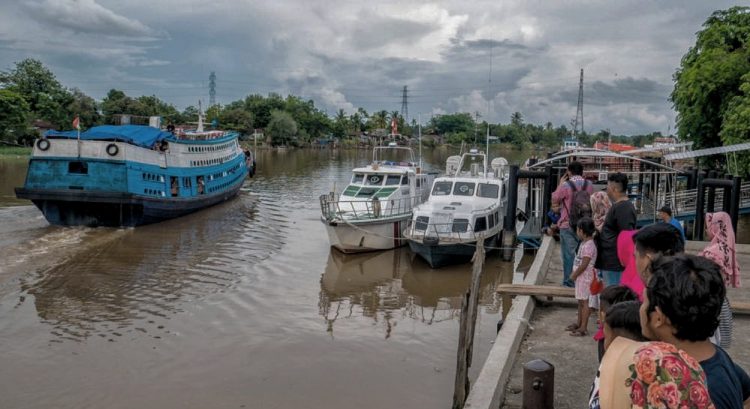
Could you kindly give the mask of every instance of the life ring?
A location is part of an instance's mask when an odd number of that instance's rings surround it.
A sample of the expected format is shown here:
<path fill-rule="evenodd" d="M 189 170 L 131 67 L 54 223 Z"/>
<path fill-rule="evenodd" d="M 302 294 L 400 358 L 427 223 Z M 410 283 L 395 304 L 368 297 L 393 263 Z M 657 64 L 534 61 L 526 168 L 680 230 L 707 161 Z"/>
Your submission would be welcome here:
<path fill-rule="evenodd" d="M 49 149 L 50 145 L 50 143 L 48 139 L 39 139 L 37 142 L 37 148 L 41 150 L 42 151 L 46 151 Z"/>
<path fill-rule="evenodd" d="M 106 150 L 107 154 L 111 156 L 115 156 L 118 154 L 119 150 L 118 146 L 116 144 L 110 143 L 112 144 L 107 145 Z"/>

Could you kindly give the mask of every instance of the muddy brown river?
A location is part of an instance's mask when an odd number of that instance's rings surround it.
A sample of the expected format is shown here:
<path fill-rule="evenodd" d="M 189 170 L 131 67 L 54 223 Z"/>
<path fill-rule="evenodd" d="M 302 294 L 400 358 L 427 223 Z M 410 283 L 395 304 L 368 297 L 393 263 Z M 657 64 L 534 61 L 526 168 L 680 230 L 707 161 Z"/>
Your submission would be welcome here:
<path fill-rule="evenodd" d="M 291 150 L 287 152 L 261 151 L 258 158 L 259 172 L 234 200 L 180 219 L 132 229 L 50 227 L 33 205 L 14 198 L 12 188 L 23 184 L 26 159 L 0 158 L 0 408 L 425 408 L 448 407 L 452 400 L 461 293 L 468 289 L 470 265 L 433 270 L 405 249 L 345 257 L 330 248 L 320 218 L 319 195 L 348 182 L 350 169 L 369 162 L 371 151 Z M 491 291 L 498 282 L 512 282 L 514 263 L 503 263 L 495 252 L 486 262 L 475 348 L 474 377 L 490 348 L 503 304 Z M 428 168 L 442 171 L 448 150 L 433 150 L 425 158 Z M 523 153 L 505 153 L 510 161 L 521 161 Z M 531 260 L 516 256 L 521 272 Z"/>

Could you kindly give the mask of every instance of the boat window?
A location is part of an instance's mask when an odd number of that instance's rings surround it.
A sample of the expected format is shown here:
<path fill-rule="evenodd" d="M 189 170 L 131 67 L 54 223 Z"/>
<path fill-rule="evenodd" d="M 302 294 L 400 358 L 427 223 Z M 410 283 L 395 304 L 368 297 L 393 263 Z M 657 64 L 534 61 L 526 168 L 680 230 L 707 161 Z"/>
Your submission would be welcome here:
<path fill-rule="evenodd" d="M 468 219 L 454 219 L 453 221 L 452 228 L 452 232 L 457 233 L 463 233 L 467 231 L 469 223 L 468 224 Z"/>
<path fill-rule="evenodd" d="M 475 227 L 474 231 L 477 232 L 485 231 L 487 227 L 487 224 L 486 219 L 483 215 L 482 217 L 478 217 L 476 218 Z"/>
<path fill-rule="evenodd" d="M 187 188 L 190 188 L 191 186 L 191 178 L 189 177 L 184 177 L 183 180 L 183 186 Z"/>
<path fill-rule="evenodd" d="M 498 198 L 499 189 L 499 185 L 486 183 L 479 183 L 477 189 L 477 196 L 485 198 Z"/>
<path fill-rule="evenodd" d="M 494 214 L 490 214 L 487 216 L 489 228 L 493 228 L 494 227 L 496 223 L 495 214 L 493 213 Z"/>
<path fill-rule="evenodd" d="M 362 183 L 364 179 L 364 174 L 361 174 L 357 173 L 359 174 L 354 174 L 352 179 L 352 183 L 357 184 L 362 184 Z"/>
<path fill-rule="evenodd" d="M 427 230 L 428 225 L 429 221 L 429 217 L 427 216 L 418 216 L 416 217 L 415 228 L 416 230 L 423 231 Z"/>
<path fill-rule="evenodd" d="M 359 191 L 356 195 L 356 197 L 370 197 L 374 195 L 378 190 L 379 189 L 373 188 L 363 188 L 359 190 Z"/>
<path fill-rule="evenodd" d="M 459 196 L 473 196 L 475 188 L 475 183 L 471 182 L 456 182 L 453 190 L 453 194 Z"/>
<path fill-rule="evenodd" d="M 69 173 L 80 174 L 88 174 L 88 166 L 86 162 L 76 161 L 72 162 L 69 162 L 68 167 L 68 171 Z"/>
<path fill-rule="evenodd" d="M 403 185 L 407 185 L 409 184 L 409 180 L 408 175 L 404 175 L 402 179 L 402 180 L 401 184 Z"/>
<path fill-rule="evenodd" d="M 419 188 L 421 187 L 423 178 L 422 177 L 418 177 L 416 180 L 416 187 Z"/>
<path fill-rule="evenodd" d="M 366 185 L 378 185 L 378 186 L 382 184 L 384 177 L 383 175 L 377 174 L 368 174 L 366 180 Z"/>
<path fill-rule="evenodd" d="M 399 175 L 388 175 L 386 179 L 385 185 L 398 185 L 400 180 L 401 180 L 401 176 Z"/>
<path fill-rule="evenodd" d="M 451 191 L 452 187 L 452 182 L 444 181 L 446 182 L 437 182 L 435 183 L 432 191 L 432 195 L 435 196 L 440 196 L 449 195 Z"/>

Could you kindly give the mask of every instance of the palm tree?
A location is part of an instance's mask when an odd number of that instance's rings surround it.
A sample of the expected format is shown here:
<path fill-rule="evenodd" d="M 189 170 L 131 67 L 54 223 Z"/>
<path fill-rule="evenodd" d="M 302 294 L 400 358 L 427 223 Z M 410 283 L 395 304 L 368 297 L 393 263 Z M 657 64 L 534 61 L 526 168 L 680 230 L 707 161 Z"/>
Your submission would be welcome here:
<path fill-rule="evenodd" d="M 376 128 L 384 129 L 387 127 L 388 121 L 388 112 L 384 110 L 382 110 L 373 114 L 372 117 L 374 124 Z"/>

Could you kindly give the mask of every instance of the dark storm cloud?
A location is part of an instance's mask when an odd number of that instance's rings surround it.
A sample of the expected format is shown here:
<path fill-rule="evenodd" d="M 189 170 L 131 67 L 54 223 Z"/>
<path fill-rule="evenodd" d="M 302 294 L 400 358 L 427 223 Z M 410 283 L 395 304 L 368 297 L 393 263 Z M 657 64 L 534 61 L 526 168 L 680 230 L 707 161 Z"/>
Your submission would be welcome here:
<path fill-rule="evenodd" d="M 732 3 L 683 0 L 613 2 L 601 1 L 532 2 L 510 0 L 490 5 L 453 0 L 412 3 L 383 0 L 376 3 L 335 0 L 324 3 L 295 0 L 269 2 L 182 0 L 25 0 L 21 3 L 0 0 L 0 69 L 12 68 L 12 63 L 28 57 L 39 58 L 53 70 L 64 84 L 77 87 L 99 99 L 111 88 L 121 88 L 131 95 L 154 94 L 182 108 L 207 98 L 209 72 L 216 71 L 218 102 L 227 103 L 253 93 L 292 93 L 310 99 L 330 113 L 339 109 L 400 110 L 402 86 L 409 86 L 409 113 L 478 112 L 491 120 L 507 122 L 512 112 L 521 111 L 529 122 L 567 124 L 575 115 L 580 67 L 585 69 L 584 100 L 587 129 L 610 129 L 616 133 L 663 131 L 673 123 L 674 113 L 667 99 L 672 88 L 671 76 L 706 18 L 716 9 L 730 7 Z"/>
<path fill-rule="evenodd" d="M 610 82 L 595 81 L 585 87 L 585 100 L 587 104 L 592 105 L 635 104 L 661 104 L 667 102 L 668 97 L 671 90 L 671 84 L 662 84 L 650 79 L 644 78 L 638 79 L 628 78 L 614 80 Z M 557 94 L 557 101 L 568 101 L 577 100 L 577 90 L 570 89 L 561 92 Z"/>
<path fill-rule="evenodd" d="M 157 32 L 138 21 L 118 14 L 98 4 L 92 0 L 36 0 L 23 3 L 30 17 L 44 24 L 59 28 L 66 28 L 77 32 L 113 36 L 124 36 L 150 38 L 157 35 Z"/>

